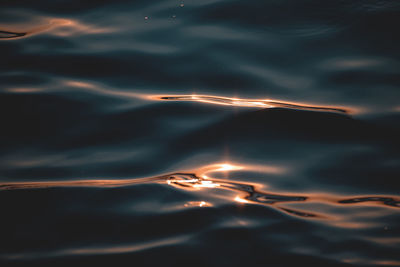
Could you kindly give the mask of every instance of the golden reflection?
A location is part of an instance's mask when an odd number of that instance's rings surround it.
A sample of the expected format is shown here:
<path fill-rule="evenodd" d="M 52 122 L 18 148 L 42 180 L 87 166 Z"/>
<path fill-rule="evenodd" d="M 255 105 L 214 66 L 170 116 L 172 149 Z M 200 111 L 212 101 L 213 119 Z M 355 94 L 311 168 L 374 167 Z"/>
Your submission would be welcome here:
<path fill-rule="evenodd" d="M 133 99 L 154 100 L 160 101 L 164 100 L 175 101 L 193 101 L 212 104 L 232 106 L 263 108 L 261 109 L 270 108 L 283 108 L 299 110 L 330 112 L 346 114 L 352 114 L 359 113 L 363 111 L 361 108 L 343 108 L 324 106 L 314 106 L 303 103 L 287 102 L 266 99 L 262 100 L 243 99 L 206 95 L 186 95 L 164 96 L 139 93 L 131 90 L 121 90 L 113 88 L 108 88 L 99 84 L 85 81 L 73 80 L 64 80 L 61 84 L 68 87 L 81 89 L 98 94 L 115 97 L 127 100 Z M 20 88 L 16 88 L 8 90 L 11 92 L 17 93 L 32 92 L 38 89 L 29 89 L 25 90 Z M 228 165 L 226 166 L 221 166 L 221 168 L 226 168 L 226 170 L 231 170 Z M 52 89 L 59 87 L 56 85 L 51 85 Z M 39 90 L 42 91 L 47 89 L 45 87 Z M 275 170 L 269 169 L 269 171 L 281 171 L 279 170 Z"/>
<path fill-rule="evenodd" d="M 44 32 L 49 32 L 53 35 L 63 37 L 86 34 L 98 34 L 111 32 L 117 30 L 109 27 L 102 27 L 94 25 L 86 24 L 77 20 L 60 18 L 56 18 L 42 17 L 39 16 L 34 18 L 34 22 L 17 23 L 4 25 L 0 25 L 0 38 L 5 39 L 11 39 L 22 38 L 30 36 L 36 34 Z"/>
<path fill-rule="evenodd" d="M 184 207 L 211 207 L 214 206 L 210 203 L 203 201 L 189 201 L 189 202 L 184 204 Z"/>
<path fill-rule="evenodd" d="M 244 168 L 243 166 L 236 166 L 228 163 L 225 163 L 221 164 L 217 164 L 218 168 L 213 171 L 217 172 L 222 171 L 227 171 L 240 170 Z"/>
<path fill-rule="evenodd" d="M 236 171 L 240 170 L 260 173 L 271 174 L 282 174 L 288 172 L 289 168 L 285 167 L 251 164 L 242 164 L 223 162 L 225 163 L 219 163 L 207 165 L 196 169 L 195 172 L 197 176 L 204 178 L 208 178 L 207 174 L 218 172 L 225 172 Z"/>
<path fill-rule="evenodd" d="M 152 95 L 148 96 L 149 99 L 156 100 L 179 101 L 192 101 L 211 104 L 220 105 L 234 106 L 245 107 L 268 108 L 275 108 L 279 107 L 284 108 L 304 110 L 310 110 L 330 112 L 341 113 L 354 113 L 354 109 L 351 110 L 347 108 L 346 109 L 342 108 L 326 106 L 316 106 L 308 104 L 283 101 L 279 101 L 270 99 L 253 99 L 235 98 L 218 96 L 208 95 L 198 95 L 195 94 L 191 95 Z"/>
<path fill-rule="evenodd" d="M 242 165 L 236 165 L 229 163 L 216 163 L 218 164 L 213 164 L 204 166 L 199 168 L 195 171 L 196 175 L 203 178 L 207 178 L 209 177 L 205 174 L 211 173 L 220 172 L 227 172 L 231 171 L 242 170 L 246 168 L 246 166 Z"/>
<path fill-rule="evenodd" d="M 219 172 L 226 173 L 243 170 L 247 171 L 260 172 L 260 165 L 240 164 L 229 162 L 222 162 L 208 165 L 184 172 L 177 172 L 153 177 L 129 179 L 101 179 L 66 181 L 34 182 L 0 182 L 0 190 L 28 189 L 56 187 L 111 187 L 128 186 L 137 184 L 154 183 L 166 184 L 184 190 L 192 190 L 202 192 L 209 189 L 217 190 L 212 194 L 220 198 L 235 202 L 268 206 L 277 210 L 293 216 L 311 219 L 325 219 L 331 225 L 343 228 L 358 228 L 379 227 L 379 224 L 364 220 L 367 218 L 383 216 L 399 211 L 400 205 L 400 198 L 388 195 L 382 196 L 342 196 L 326 193 L 304 193 L 300 194 L 289 192 L 268 192 L 260 189 L 268 187 L 265 183 L 261 184 L 237 181 L 226 178 L 214 178 L 214 174 Z M 205 201 L 186 203 L 192 205 L 202 207 L 211 205 Z M 351 217 L 337 209 L 354 207 Z M 293 208 L 293 206 L 302 206 L 302 209 Z M 274 167 L 265 166 L 266 170 Z M 377 206 L 377 210 L 370 209 Z M 368 206 L 368 210 L 362 209 Z"/>
<path fill-rule="evenodd" d="M 52 32 L 53 35 L 65 37 L 80 34 L 99 34 L 112 32 L 116 30 L 116 29 L 109 27 L 102 27 L 83 23 L 76 20 L 66 19 L 52 19 L 51 18 L 50 23 L 58 26 L 56 30 L 55 28 Z"/>
<path fill-rule="evenodd" d="M 220 186 L 220 184 L 215 182 L 211 180 L 206 180 L 202 178 L 191 178 L 197 176 L 193 175 L 189 176 L 184 174 L 176 174 L 174 175 L 170 175 L 167 181 L 166 181 L 168 185 L 169 185 L 181 188 L 183 187 L 187 189 L 191 189 L 210 188 L 215 188 Z"/>
<path fill-rule="evenodd" d="M 201 182 L 193 185 L 193 186 L 198 188 L 199 187 L 212 188 L 219 187 L 220 185 L 220 184 L 212 182 L 213 181 L 199 181 Z"/>
<path fill-rule="evenodd" d="M 11 93 L 36 93 L 44 91 L 43 89 L 37 88 L 31 88 L 26 87 L 22 88 L 9 88 L 4 90 Z"/>
<path fill-rule="evenodd" d="M 155 177 L 144 178 L 128 179 L 94 179 L 84 180 L 62 181 L 51 181 L 29 182 L 0 182 L 0 190 L 32 189 L 48 188 L 61 187 L 114 187 L 127 186 L 137 184 L 153 183 L 157 182 L 164 181 L 169 177 L 167 176 L 157 176 Z"/>
<path fill-rule="evenodd" d="M 249 203 L 249 201 L 240 197 L 241 196 L 236 196 L 234 199 L 234 201 L 242 203 Z"/>

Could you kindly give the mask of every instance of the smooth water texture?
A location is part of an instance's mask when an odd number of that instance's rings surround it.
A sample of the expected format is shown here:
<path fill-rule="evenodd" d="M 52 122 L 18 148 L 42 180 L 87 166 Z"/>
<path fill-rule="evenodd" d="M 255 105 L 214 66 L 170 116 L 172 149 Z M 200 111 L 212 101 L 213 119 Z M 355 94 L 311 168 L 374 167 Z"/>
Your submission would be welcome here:
<path fill-rule="evenodd" d="M 1 219 L 0 266 L 94 266 L 104 264 L 115 266 L 400 266 L 400 34 L 400 2 L 393 0 L 318 1 L 314 0 L 229 0 L 49 1 L 3 0 L 0 4 L 0 115 L 1 119 L 0 186 Z"/>

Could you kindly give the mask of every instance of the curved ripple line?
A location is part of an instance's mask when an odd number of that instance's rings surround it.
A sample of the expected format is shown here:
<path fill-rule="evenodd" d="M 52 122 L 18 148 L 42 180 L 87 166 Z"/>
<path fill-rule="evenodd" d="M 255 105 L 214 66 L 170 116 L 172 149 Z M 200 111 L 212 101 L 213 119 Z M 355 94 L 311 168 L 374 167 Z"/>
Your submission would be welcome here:
<path fill-rule="evenodd" d="M 266 99 L 250 99 L 234 98 L 217 96 L 209 95 L 174 95 L 172 96 L 153 96 L 150 98 L 157 100 L 184 101 L 192 101 L 212 104 L 234 106 L 247 107 L 270 108 L 284 108 L 302 110 L 320 111 L 329 112 L 342 113 L 346 114 L 350 111 L 342 108 L 330 107 L 314 106 L 310 105 L 295 103 L 272 100 Z"/>
<path fill-rule="evenodd" d="M 396 207 L 400 207 L 400 203 L 399 201 L 389 197 L 381 197 L 374 196 L 370 197 L 359 197 L 341 200 L 337 202 L 343 204 L 354 204 L 366 202 L 376 202 L 384 204 L 384 205 Z"/>
<path fill-rule="evenodd" d="M 154 183 L 159 181 L 166 180 L 169 176 L 158 176 L 154 177 L 143 178 L 131 179 L 118 179 L 96 180 L 93 179 L 89 180 L 85 180 L 63 181 L 55 181 L 25 182 L 12 182 L 8 183 L 6 182 L 0 183 L 0 190 L 7 190 L 30 189 L 41 189 L 45 188 L 68 187 L 114 187 L 127 186 L 137 184 Z"/>
<path fill-rule="evenodd" d="M 4 182 L 0 183 L 0 191 L 24 189 L 33 189 L 63 187 L 117 187 L 151 183 L 158 183 L 165 184 L 185 190 L 196 190 L 215 189 L 232 191 L 239 193 L 231 201 L 240 203 L 265 205 L 287 214 L 310 219 L 317 218 L 317 219 L 326 218 L 328 216 L 307 211 L 294 209 L 280 206 L 281 204 L 292 203 L 327 203 L 333 205 L 348 205 L 383 206 L 393 208 L 400 208 L 400 199 L 396 197 L 386 196 L 357 196 L 345 198 L 327 194 L 298 194 L 276 193 L 268 192 L 258 189 L 262 187 L 255 184 L 232 181 L 225 179 L 217 179 L 208 177 L 205 173 L 223 172 L 243 169 L 243 166 L 236 166 L 228 164 L 215 164 L 209 166 L 203 167 L 194 172 L 177 172 L 158 176 L 142 178 L 126 179 L 90 180 L 27 182 Z M 197 205 L 206 207 L 213 205 Z"/>

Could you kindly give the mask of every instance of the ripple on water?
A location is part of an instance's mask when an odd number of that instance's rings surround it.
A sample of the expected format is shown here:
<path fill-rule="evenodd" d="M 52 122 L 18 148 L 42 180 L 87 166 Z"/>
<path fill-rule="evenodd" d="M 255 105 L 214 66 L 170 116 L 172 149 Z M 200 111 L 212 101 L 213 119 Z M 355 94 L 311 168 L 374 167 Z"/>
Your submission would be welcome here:
<path fill-rule="evenodd" d="M 341 205 L 345 206 L 350 205 L 375 206 L 396 208 L 400 208 L 400 198 L 392 196 L 357 196 L 351 197 L 337 196 L 326 193 L 317 193 L 293 194 L 274 192 L 267 192 L 259 188 L 265 187 L 267 184 L 260 184 L 237 182 L 225 179 L 210 177 L 210 174 L 221 172 L 225 173 L 240 170 L 246 169 L 247 165 L 234 165 L 227 163 L 221 164 L 214 164 L 201 167 L 193 172 L 180 172 L 152 177 L 128 179 L 88 180 L 57 181 L 43 182 L 0 182 L 0 190 L 34 189 L 62 187 L 122 187 L 142 184 L 157 183 L 166 184 L 180 189 L 194 191 L 205 190 L 209 189 L 236 192 L 237 194 L 228 201 L 250 204 L 259 204 L 269 206 L 278 210 L 283 211 L 291 215 L 307 218 L 319 218 L 324 216 L 305 211 L 279 206 L 280 204 L 301 202 L 302 203 L 321 203 L 333 205 Z M 210 207 L 212 203 L 202 201 L 200 202 L 190 202 L 189 206 Z M 255 167 L 251 165 L 248 165 L 249 170 Z M 224 199 L 226 195 L 221 195 Z"/>

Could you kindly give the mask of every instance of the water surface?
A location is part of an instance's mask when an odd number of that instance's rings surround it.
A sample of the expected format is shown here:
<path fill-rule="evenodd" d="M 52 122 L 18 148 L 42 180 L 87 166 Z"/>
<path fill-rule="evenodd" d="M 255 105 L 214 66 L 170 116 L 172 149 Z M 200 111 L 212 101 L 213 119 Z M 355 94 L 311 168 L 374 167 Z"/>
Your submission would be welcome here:
<path fill-rule="evenodd" d="M 2 206 L 0 260 L 2 266 L 91 266 L 96 264 L 154 266 L 400 266 L 400 100 L 400 73 L 399 48 L 400 2 L 392 0 L 317 1 L 313 0 L 253 1 L 218 0 L 88 1 L 15 1 L 3 0 L 0 5 L 0 115 L 1 119 L 0 160 L 0 202 Z"/>

